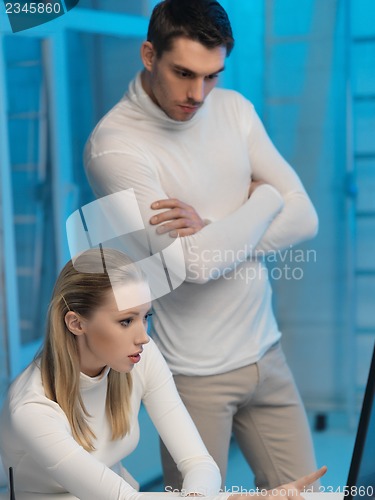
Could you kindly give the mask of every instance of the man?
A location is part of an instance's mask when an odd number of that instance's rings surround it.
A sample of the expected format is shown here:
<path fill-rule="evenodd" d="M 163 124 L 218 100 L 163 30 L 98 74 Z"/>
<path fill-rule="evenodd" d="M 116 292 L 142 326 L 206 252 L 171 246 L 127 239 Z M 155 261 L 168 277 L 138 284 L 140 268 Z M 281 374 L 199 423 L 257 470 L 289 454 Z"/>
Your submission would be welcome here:
<path fill-rule="evenodd" d="M 147 39 L 142 45 L 141 53 L 144 69 L 130 85 L 127 94 L 101 121 L 92 134 L 86 146 L 85 163 L 88 178 L 96 196 L 101 197 L 129 188 L 134 189 L 148 236 L 149 251 L 153 254 L 169 246 L 173 238 L 180 236 L 186 264 L 186 280 L 180 287 L 157 302 L 154 308 L 153 336 L 168 361 L 181 396 L 198 428 L 209 451 L 219 465 L 224 482 L 226 470 L 229 442 L 233 431 L 244 455 L 255 475 L 258 488 L 271 488 L 305 474 L 316 467 L 307 420 L 298 393 L 279 344 L 280 334 L 272 311 L 270 286 L 262 257 L 265 253 L 285 248 L 315 235 L 317 228 L 316 213 L 297 175 L 272 145 L 252 105 L 236 92 L 215 88 L 234 43 L 230 23 L 224 9 L 214 0 L 165 0 L 155 7 L 150 22 Z M 163 462 L 166 486 L 179 487 L 178 473 L 164 449 Z"/>

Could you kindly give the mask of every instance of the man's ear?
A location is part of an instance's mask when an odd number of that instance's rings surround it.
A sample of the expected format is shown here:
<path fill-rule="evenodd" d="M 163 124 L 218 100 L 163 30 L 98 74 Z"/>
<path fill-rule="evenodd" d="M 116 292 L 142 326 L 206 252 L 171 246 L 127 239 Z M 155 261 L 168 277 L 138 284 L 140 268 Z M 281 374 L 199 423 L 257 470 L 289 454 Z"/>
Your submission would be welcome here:
<path fill-rule="evenodd" d="M 64 320 L 67 327 L 69 331 L 75 335 L 81 335 L 85 333 L 84 322 L 83 318 L 75 312 L 74 311 L 70 311 L 66 313 Z"/>
<path fill-rule="evenodd" d="M 153 63 L 156 57 L 156 53 L 154 48 L 151 42 L 147 41 L 146 41 L 142 43 L 141 50 L 141 56 L 145 69 L 151 72 L 153 65 Z"/>

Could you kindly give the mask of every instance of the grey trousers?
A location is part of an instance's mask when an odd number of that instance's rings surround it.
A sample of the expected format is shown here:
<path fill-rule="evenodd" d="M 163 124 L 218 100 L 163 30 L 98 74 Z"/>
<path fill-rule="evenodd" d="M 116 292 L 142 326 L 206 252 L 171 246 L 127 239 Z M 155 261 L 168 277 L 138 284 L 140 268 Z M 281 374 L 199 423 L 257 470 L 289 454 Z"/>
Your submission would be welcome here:
<path fill-rule="evenodd" d="M 255 485 L 260 488 L 270 489 L 293 480 L 315 470 L 316 466 L 312 441 L 306 414 L 293 378 L 284 356 L 280 343 L 276 343 L 257 363 L 219 375 L 207 376 L 188 376 L 178 375 L 174 377 L 179 393 L 196 425 L 209 452 L 220 468 L 224 487 L 230 440 L 233 432 L 240 448 L 255 476 Z M 161 452 L 165 486 L 181 489 L 182 478 L 166 448 L 161 442 Z"/>

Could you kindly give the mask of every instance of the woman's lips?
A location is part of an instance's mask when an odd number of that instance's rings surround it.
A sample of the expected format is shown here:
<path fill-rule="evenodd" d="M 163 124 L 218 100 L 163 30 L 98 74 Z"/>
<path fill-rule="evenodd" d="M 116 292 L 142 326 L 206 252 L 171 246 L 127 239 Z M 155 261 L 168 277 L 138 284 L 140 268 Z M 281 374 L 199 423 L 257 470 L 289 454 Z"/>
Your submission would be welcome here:
<path fill-rule="evenodd" d="M 138 363 L 139 362 L 141 358 L 140 353 L 136 353 L 138 354 L 135 354 L 128 356 L 130 360 L 134 363 Z"/>

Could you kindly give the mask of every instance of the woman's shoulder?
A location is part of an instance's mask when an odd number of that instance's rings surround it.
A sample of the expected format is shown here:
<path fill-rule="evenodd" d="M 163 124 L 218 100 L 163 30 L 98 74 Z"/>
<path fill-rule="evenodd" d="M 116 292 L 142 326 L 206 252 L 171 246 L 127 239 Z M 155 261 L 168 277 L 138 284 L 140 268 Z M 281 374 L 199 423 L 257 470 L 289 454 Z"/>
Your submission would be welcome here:
<path fill-rule="evenodd" d="M 136 384 L 141 383 L 145 391 L 152 387 L 164 382 L 172 377 L 170 370 L 165 360 L 155 342 L 150 337 L 150 341 L 144 347 L 140 362 L 135 367 L 133 374 L 133 378 Z"/>
<path fill-rule="evenodd" d="M 149 342 L 143 346 L 143 351 L 141 355 L 141 359 L 139 363 L 135 366 L 136 370 L 135 371 L 145 374 L 149 369 L 156 365 L 163 364 L 165 363 L 164 359 L 159 349 L 153 339 L 149 336 Z"/>
<path fill-rule="evenodd" d="M 22 372 L 17 377 L 11 384 L 9 390 L 9 396 L 14 404 L 21 399 L 26 398 L 31 394 L 29 393 L 37 391 L 40 387 L 41 383 L 41 379 L 40 368 L 38 362 L 33 362 Z"/>
<path fill-rule="evenodd" d="M 43 404 L 52 407 L 56 406 L 56 403 L 48 399 L 45 393 L 42 381 L 39 361 L 37 360 L 31 363 L 13 382 L 9 388 L 8 399 L 9 410 L 11 414 L 23 408 L 27 408 L 31 409 L 33 404 Z"/>

